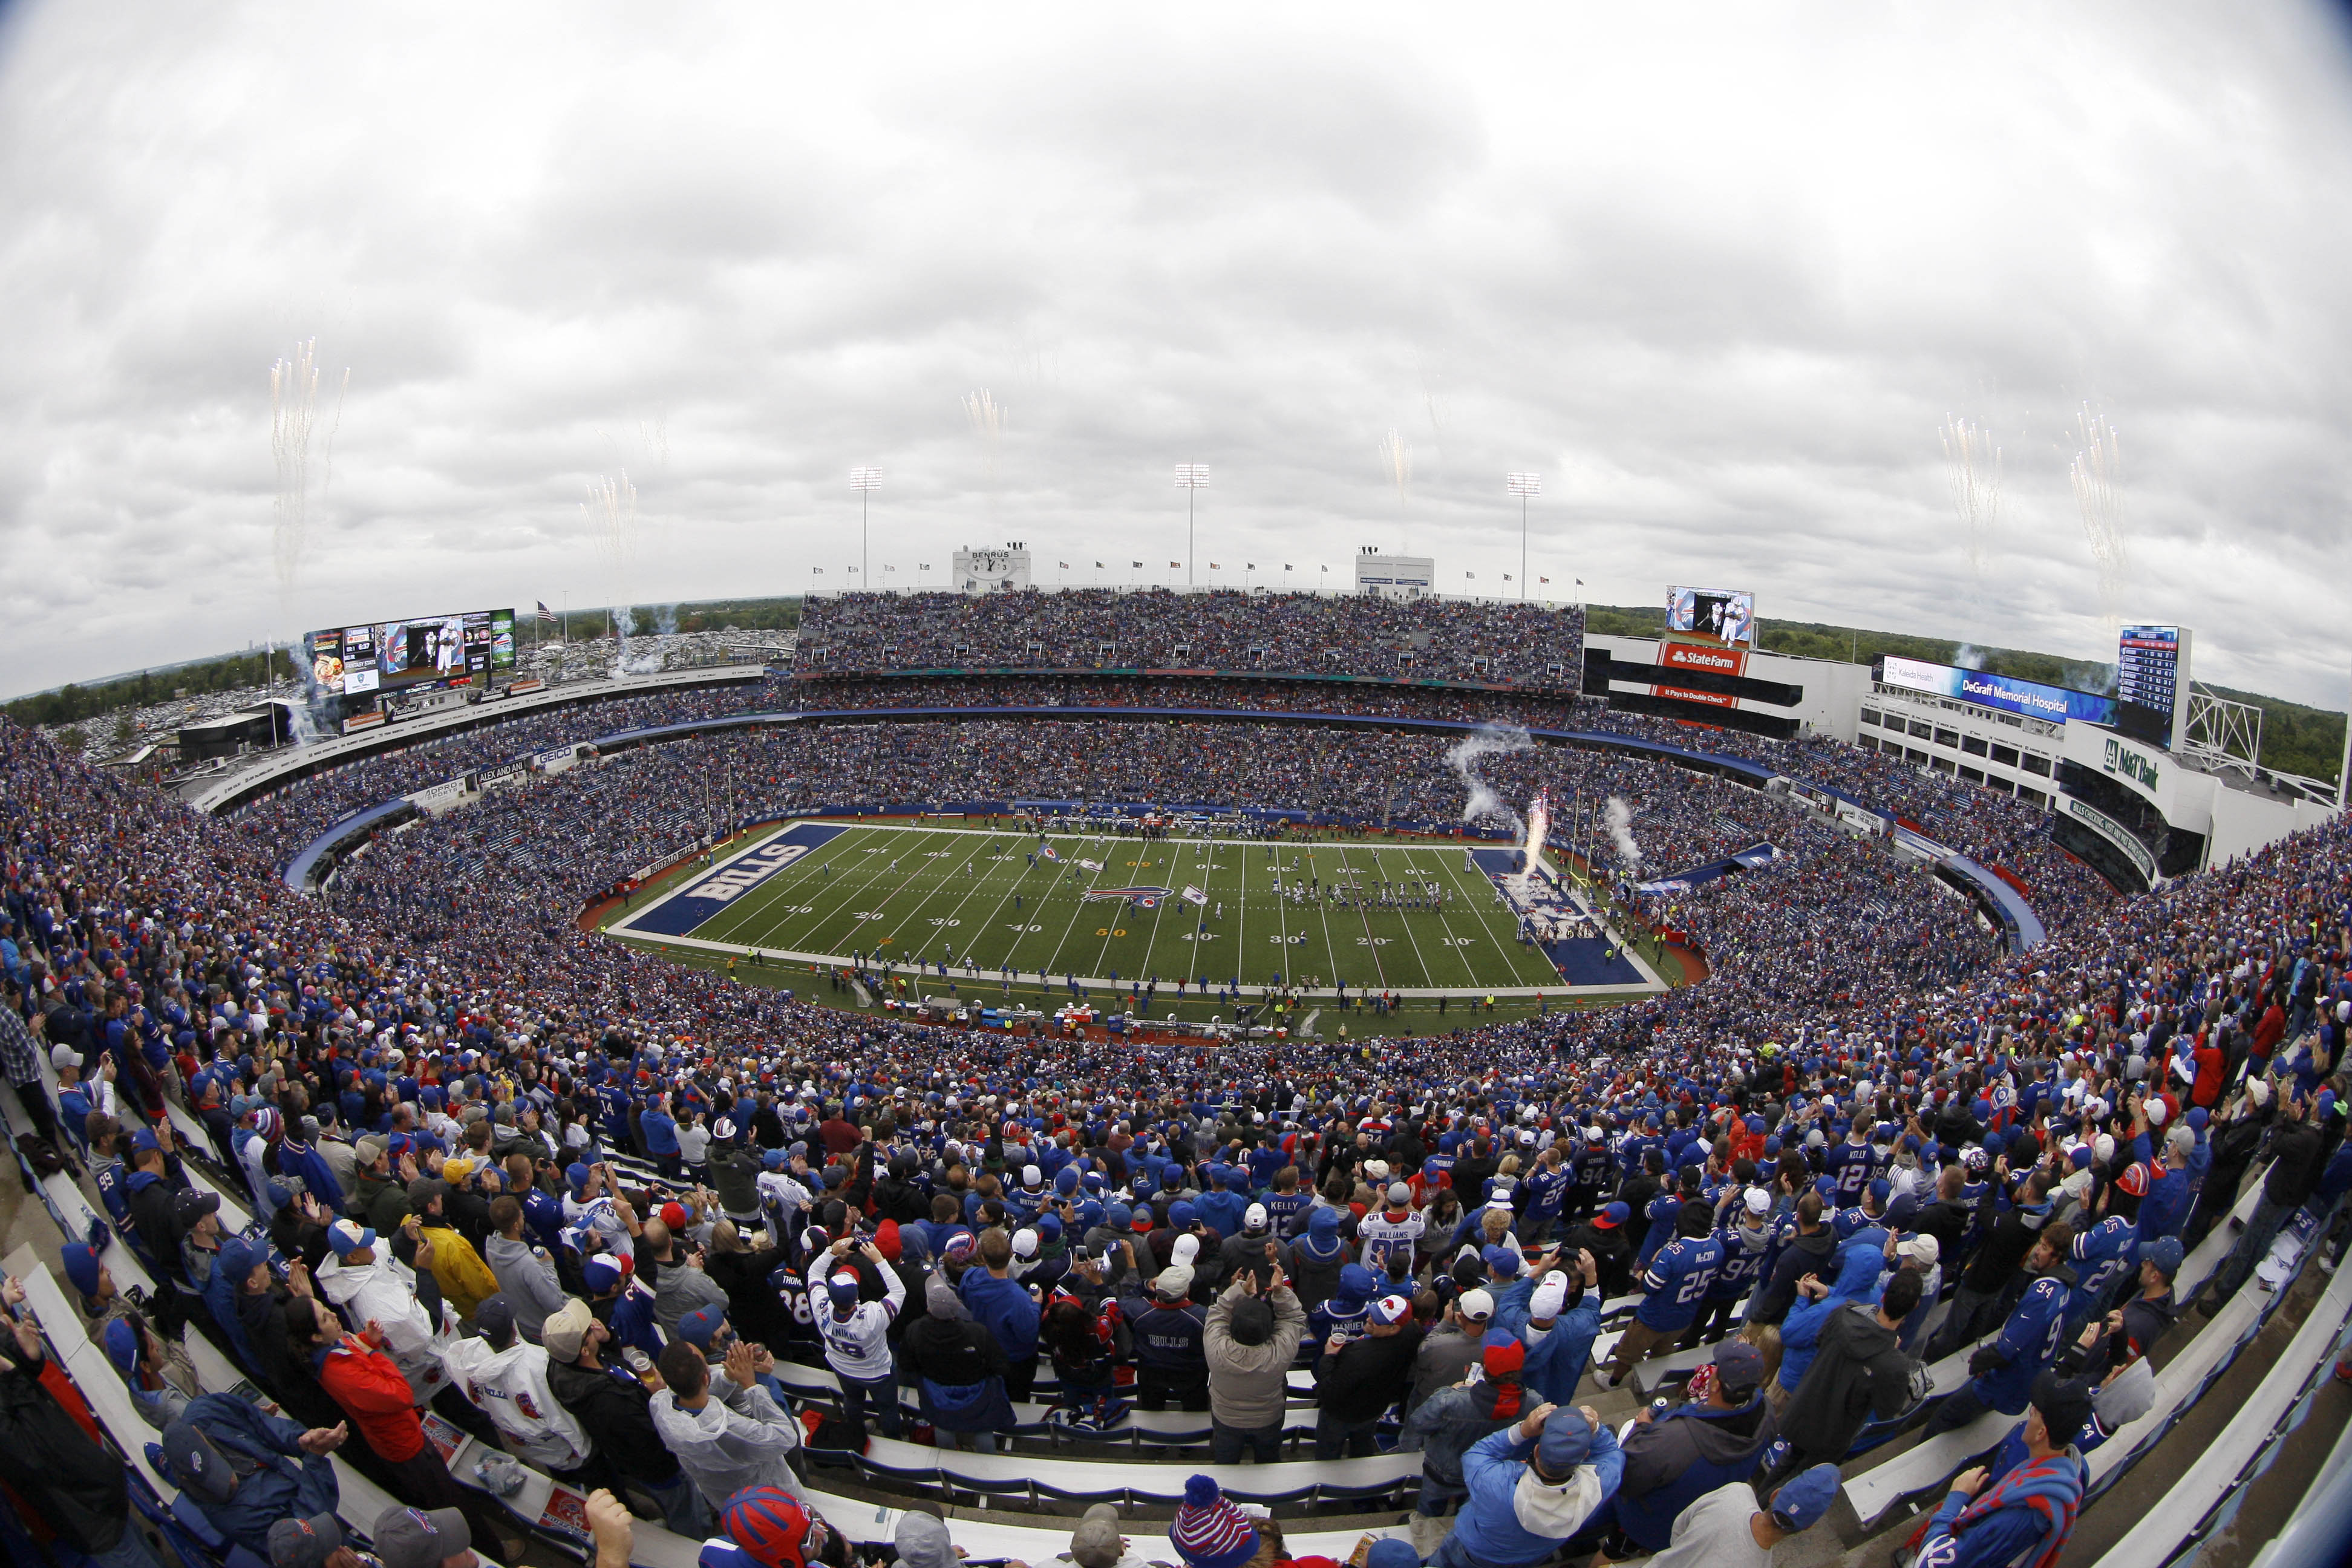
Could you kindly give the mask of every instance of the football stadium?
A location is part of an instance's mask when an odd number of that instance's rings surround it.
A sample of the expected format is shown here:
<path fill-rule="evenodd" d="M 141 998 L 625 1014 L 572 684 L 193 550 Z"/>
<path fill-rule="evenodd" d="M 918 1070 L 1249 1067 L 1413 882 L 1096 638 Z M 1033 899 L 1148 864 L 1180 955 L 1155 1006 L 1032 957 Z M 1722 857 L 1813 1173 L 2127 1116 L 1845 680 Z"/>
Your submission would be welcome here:
<path fill-rule="evenodd" d="M 2344 707 L 2340 219 L 2352 173 L 2352 32 L 2336 11 L 1840 13 L 1832 30 L 1756 11 L 760 11 L 110 9 L 28 0 L 0 14 L 0 183 L 14 198 L 0 420 L 0 1568 L 2313 1568 L 2352 1562 L 2352 755 Z"/>

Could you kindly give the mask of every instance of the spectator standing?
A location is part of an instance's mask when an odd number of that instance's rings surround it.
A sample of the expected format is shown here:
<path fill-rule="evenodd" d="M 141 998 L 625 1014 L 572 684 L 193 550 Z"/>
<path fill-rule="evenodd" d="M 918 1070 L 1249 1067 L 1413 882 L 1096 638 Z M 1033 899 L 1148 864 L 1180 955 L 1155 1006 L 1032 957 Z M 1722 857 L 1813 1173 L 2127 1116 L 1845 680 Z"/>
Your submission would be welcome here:
<path fill-rule="evenodd" d="M 1318 1461 L 1370 1455 L 1374 1431 L 1381 1416 L 1410 1393 L 1413 1363 L 1425 1331 L 1413 1322 L 1411 1302 L 1401 1295 L 1386 1295 L 1370 1303 L 1364 1334 L 1343 1343 L 1336 1333 L 1328 1342 L 1317 1373 L 1318 1416 L 1314 1455 Z"/>
<path fill-rule="evenodd" d="M 1790 1457 L 1776 1468 L 1775 1481 L 1817 1463 L 1839 1463 L 1870 1419 L 1891 1420 L 1911 1403 L 1911 1371 L 1917 1364 L 1904 1355 L 1896 1336 L 1902 1321 L 1917 1304 L 1923 1286 L 1919 1274 L 1907 1268 L 1897 1270 L 1876 1305 L 1849 1300 L 1830 1315 L 1821 1330 L 1817 1350 L 1780 1420 L 1781 1434 L 1790 1441 Z M 1816 1279 L 1811 1289 L 1827 1291 Z"/>
<path fill-rule="evenodd" d="M 1625 1469 L 1614 1504 L 1618 1530 L 1643 1552 L 1663 1552 L 1673 1540 L 1682 1513 L 1706 1495 L 1731 1483 L 1747 1481 L 1779 1433 L 1780 1425 L 1763 1395 L 1765 1358 L 1753 1345 L 1736 1339 L 1717 1342 L 1713 1360 L 1714 1375 L 1704 1399 L 1693 1399 L 1657 1416 L 1643 1407 L 1622 1442 Z M 1633 1553 L 1611 1552 L 1612 1557 Z"/>
<path fill-rule="evenodd" d="M 729 1345 L 721 1369 L 714 1374 L 700 1351 L 682 1339 L 667 1345 L 657 1363 L 664 1387 L 652 1395 L 650 1407 L 657 1433 L 706 1500 L 716 1510 L 746 1488 L 772 1486 L 805 1500 L 787 1458 L 799 1446 L 799 1426 L 758 1383 L 753 1348 L 739 1338 Z"/>
<path fill-rule="evenodd" d="M 1146 1411 L 1162 1411 L 1172 1396 L 1185 1411 L 1209 1409 L 1208 1369 L 1205 1355 L 1206 1312 L 1190 1300 L 1193 1275 L 1189 1266 L 1171 1265 L 1153 1279 L 1149 1297 L 1132 1294 L 1120 1298 L 1120 1309 L 1129 1324 L 1137 1366 L 1135 1402 Z"/>
<path fill-rule="evenodd" d="M 614 1471 L 644 1487 L 662 1510 L 667 1528 L 688 1540 L 706 1533 L 710 1520 L 696 1486 L 686 1477 L 652 1421 L 651 1398 L 661 1386 L 658 1373 L 650 1367 L 641 1375 L 624 1363 L 607 1366 L 602 1357 L 612 1340 L 610 1329 L 596 1321 L 585 1303 L 573 1298 L 545 1320 L 541 1339 L 548 1356 L 547 1383 L 553 1398 L 593 1435 Z"/>
<path fill-rule="evenodd" d="M 1013 1426 L 1013 1412 L 1004 1392 L 1005 1355 L 996 1340 L 978 1324 L 943 1273 L 931 1276 L 926 1285 L 924 1315 L 910 1322 L 900 1344 L 906 1371 L 919 1389 L 924 1417 L 956 1447 L 993 1453 L 996 1431 Z"/>
<path fill-rule="evenodd" d="M 1256 1273 L 1244 1268 L 1209 1310 L 1203 1329 L 1202 1344 L 1212 1418 L 1212 1463 L 1239 1464 L 1245 1446 L 1259 1464 L 1276 1462 L 1280 1456 L 1288 1397 L 1287 1372 L 1307 1328 L 1306 1312 L 1278 1264 L 1262 1291 Z"/>

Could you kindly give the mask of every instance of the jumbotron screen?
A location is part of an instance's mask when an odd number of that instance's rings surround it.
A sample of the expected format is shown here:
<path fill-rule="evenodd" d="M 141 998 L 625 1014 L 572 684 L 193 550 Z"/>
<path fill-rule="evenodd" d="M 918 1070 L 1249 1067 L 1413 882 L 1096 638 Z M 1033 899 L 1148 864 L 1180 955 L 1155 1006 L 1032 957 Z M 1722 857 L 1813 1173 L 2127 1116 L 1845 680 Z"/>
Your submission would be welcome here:
<path fill-rule="evenodd" d="M 515 663 L 514 611 L 506 609 L 438 615 L 336 628 L 307 634 L 304 646 L 317 687 L 330 695 L 355 699 L 486 679 L 496 673 L 511 673 Z"/>
<path fill-rule="evenodd" d="M 1758 635 L 1753 592 L 1672 586 L 1668 588 L 1666 630 L 1716 637 L 1727 645 L 1754 646 Z"/>

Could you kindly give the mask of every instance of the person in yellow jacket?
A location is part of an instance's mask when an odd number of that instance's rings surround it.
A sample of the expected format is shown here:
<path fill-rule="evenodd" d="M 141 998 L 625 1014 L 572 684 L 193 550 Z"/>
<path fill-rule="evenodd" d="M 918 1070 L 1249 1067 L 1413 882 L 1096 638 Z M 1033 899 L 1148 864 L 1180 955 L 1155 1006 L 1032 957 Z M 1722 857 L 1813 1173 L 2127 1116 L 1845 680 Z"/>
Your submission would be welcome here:
<path fill-rule="evenodd" d="M 410 1182 L 408 1195 L 418 1248 L 412 1266 L 431 1270 L 445 1300 L 461 1319 L 470 1321 L 478 1304 L 499 1292 L 497 1278 L 469 1241 L 450 1226 L 445 1212 L 449 1185 L 437 1177 L 420 1176 Z"/>

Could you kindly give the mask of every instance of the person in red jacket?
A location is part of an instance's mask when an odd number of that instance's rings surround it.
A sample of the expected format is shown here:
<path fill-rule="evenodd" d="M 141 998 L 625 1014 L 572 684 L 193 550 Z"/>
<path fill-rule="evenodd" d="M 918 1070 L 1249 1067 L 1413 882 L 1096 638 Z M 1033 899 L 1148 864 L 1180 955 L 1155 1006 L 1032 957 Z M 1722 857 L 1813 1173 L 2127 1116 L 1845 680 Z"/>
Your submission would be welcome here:
<path fill-rule="evenodd" d="M 389 1490 L 406 1505 L 429 1510 L 456 1507 L 464 1513 L 478 1541 L 499 1542 L 503 1562 L 518 1563 L 527 1544 L 509 1523 L 503 1523 L 482 1493 L 457 1485 L 437 1448 L 427 1439 L 408 1379 L 383 1347 L 383 1331 L 372 1319 L 361 1333 L 346 1333 L 331 1310 L 310 1297 L 289 1300 L 287 1309 L 289 1338 L 308 1352 L 318 1384 L 348 1414 Z"/>
<path fill-rule="evenodd" d="M 2196 1072 L 2189 1094 L 2192 1104 L 2210 1110 L 2217 1106 L 2221 1095 L 2226 1074 L 2226 1056 L 2209 1033 L 2200 1036 L 2193 1052 Z"/>

